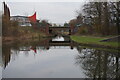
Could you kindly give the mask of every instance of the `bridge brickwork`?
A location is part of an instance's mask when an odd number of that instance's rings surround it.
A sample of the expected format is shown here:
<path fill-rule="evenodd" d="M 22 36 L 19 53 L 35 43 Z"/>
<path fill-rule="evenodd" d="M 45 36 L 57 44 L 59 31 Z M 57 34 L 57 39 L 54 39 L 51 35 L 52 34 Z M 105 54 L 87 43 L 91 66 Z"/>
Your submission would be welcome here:
<path fill-rule="evenodd" d="M 49 34 L 53 33 L 52 32 L 62 31 L 66 32 L 70 32 L 68 33 L 71 34 L 71 30 L 70 29 L 72 28 L 68 27 L 49 27 Z"/>

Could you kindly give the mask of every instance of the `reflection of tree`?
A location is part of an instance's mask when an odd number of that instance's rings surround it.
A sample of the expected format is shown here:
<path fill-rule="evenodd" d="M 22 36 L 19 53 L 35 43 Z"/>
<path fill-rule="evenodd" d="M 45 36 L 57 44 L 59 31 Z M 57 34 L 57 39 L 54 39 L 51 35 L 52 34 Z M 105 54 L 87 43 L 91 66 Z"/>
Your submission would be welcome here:
<path fill-rule="evenodd" d="M 81 67 L 86 71 L 84 72 L 88 77 L 93 78 L 120 78 L 120 69 L 119 71 L 120 67 L 120 63 L 119 61 L 120 59 L 117 54 L 119 53 L 113 54 L 115 53 L 113 53 L 105 51 L 98 50 L 85 48 L 83 49 L 79 47 L 76 49 L 78 49 L 79 55 L 77 55 L 76 60 L 76 64 L 79 65 L 82 63 Z"/>
<path fill-rule="evenodd" d="M 10 61 L 10 56 L 11 58 L 10 51 L 10 47 L 4 47 L 3 45 L 2 50 L 2 56 L 4 67 L 5 68 L 8 64 Z"/>
<path fill-rule="evenodd" d="M 27 58 L 29 55 L 30 48 L 32 47 L 33 50 L 45 50 L 48 48 L 46 47 L 50 47 L 45 45 L 48 44 L 49 40 L 48 41 L 44 40 L 43 42 L 35 41 L 37 42 L 32 41 L 34 42 L 29 42 L 23 43 L 19 42 L 21 43 L 17 42 L 11 44 L 5 45 L 7 44 L 3 44 L 2 49 L 2 56 L 4 68 L 7 66 L 11 59 L 14 60 L 15 60 L 18 55 L 19 55 L 20 51 L 22 51 Z"/>

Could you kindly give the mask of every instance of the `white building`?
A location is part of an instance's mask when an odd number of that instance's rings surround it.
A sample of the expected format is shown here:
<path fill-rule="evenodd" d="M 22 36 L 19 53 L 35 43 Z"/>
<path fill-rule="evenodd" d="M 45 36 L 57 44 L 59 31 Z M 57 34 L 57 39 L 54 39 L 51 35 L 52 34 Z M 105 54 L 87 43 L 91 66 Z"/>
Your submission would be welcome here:
<path fill-rule="evenodd" d="M 32 26 L 28 17 L 24 16 L 11 16 L 10 19 L 12 21 L 18 21 L 18 25 L 21 26 Z"/>

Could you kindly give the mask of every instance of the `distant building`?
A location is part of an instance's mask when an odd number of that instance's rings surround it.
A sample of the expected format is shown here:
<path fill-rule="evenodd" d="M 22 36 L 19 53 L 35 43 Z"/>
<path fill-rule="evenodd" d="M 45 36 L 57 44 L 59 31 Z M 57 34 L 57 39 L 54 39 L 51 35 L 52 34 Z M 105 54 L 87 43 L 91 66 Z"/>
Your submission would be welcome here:
<path fill-rule="evenodd" d="M 19 26 L 32 26 L 30 21 L 28 17 L 26 16 L 11 16 L 10 19 L 12 21 L 17 21 Z"/>

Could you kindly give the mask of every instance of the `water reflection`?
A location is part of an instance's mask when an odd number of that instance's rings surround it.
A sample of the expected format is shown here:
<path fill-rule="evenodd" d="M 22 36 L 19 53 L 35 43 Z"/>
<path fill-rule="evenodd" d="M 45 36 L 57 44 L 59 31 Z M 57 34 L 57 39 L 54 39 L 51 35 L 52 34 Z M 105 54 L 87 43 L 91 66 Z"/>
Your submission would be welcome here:
<path fill-rule="evenodd" d="M 117 52 L 113 52 L 100 50 L 85 48 L 78 47 L 77 50 L 78 48 L 79 53 L 76 57 L 76 64 L 83 68 L 85 70 L 84 73 L 85 74 L 89 77 L 92 78 L 120 78 L 120 54 Z M 82 63 L 82 65 L 78 65 L 81 63 Z"/>
<path fill-rule="evenodd" d="M 3 46 L 3 56 L 2 54 L 4 66 L 3 75 L 4 78 L 119 78 L 120 72 L 120 54 L 116 52 L 106 51 L 90 48 L 86 48 L 78 45 L 72 41 L 71 41 L 69 37 L 64 37 L 66 38 L 61 37 L 57 37 L 57 38 L 50 39 L 46 39 L 41 41 L 32 41 L 28 43 L 24 43 L 20 44 L 18 42 L 8 46 L 4 45 Z M 32 74 L 31 72 L 32 70 Z M 12 75 L 11 73 L 12 71 Z"/>
<path fill-rule="evenodd" d="M 0 80 L 2 77 L 2 48 L 0 44 Z M 1 41 L 0 43 L 1 45 Z"/>
<path fill-rule="evenodd" d="M 52 41 L 65 41 L 65 40 L 62 36 L 58 36 L 54 38 L 53 37 Z"/>

